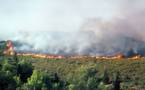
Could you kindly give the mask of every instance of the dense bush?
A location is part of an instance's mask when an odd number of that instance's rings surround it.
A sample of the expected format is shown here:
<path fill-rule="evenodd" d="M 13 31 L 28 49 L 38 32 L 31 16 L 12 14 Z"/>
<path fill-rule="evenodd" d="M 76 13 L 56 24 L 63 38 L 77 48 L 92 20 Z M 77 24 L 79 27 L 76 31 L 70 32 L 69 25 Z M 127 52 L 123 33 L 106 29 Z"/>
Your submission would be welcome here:
<path fill-rule="evenodd" d="M 89 57 L 78 58 L 74 59 L 70 58 L 56 59 L 49 59 L 41 58 L 30 56 L 16 56 L 18 55 L 10 56 L 9 54 L 5 55 L 4 54 L 0 56 L 0 90 L 7 90 L 11 89 L 16 90 L 34 89 L 39 90 L 79 90 L 83 89 L 84 90 L 92 90 L 96 89 L 99 90 L 112 90 L 116 88 L 117 86 L 117 90 L 119 88 L 123 90 L 128 90 L 135 89 L 139 90 L 144 88 L 145 82 L 144 84 L 145 76 L 145 59 L 141 58 L 132 60 L 127 59 L 113 60 L 109 60 L 97 59 Z M 117 75 L 116 71 L 119 71 L 120 74 Z M 38 77 L 36 78 L 34 80 L 34 77 Z"/>

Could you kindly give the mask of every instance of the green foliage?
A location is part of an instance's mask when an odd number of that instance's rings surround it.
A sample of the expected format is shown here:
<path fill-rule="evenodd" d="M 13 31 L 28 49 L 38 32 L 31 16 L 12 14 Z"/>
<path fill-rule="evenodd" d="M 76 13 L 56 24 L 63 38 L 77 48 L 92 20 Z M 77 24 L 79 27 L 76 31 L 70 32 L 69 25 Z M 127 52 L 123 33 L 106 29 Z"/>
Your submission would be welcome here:
<path fill-rule="evenodd" d="M 17 69 L 15 64 L 14 63 L 16 62 L 11 61 L 11 58 L 10 60 L 6 59 L 3 64 L 2 66 L 2 70 L 5 71 L 10 71 L 14 73 L 15 75 L 17 73 Z"/>
<path fill-rule="evenodd" d="M 87 66 L 82 66 L 75 71 L 76 75 L 77 76 L 71 75 L 73 76 L 70 75 L 69 79 L 68 77 L 68 82 L 72 84 L 70 85 L 76 85 L 74 86 L 72 87 L 74 88 L 78 88 L 80 90 L 88 90 L 93 89 L 98 87 L 96 86 L 100 83 L 96 80 L 98 80 L 98 78 L 94 76 L 96 75 L 98 71 L 95 67 Z"/>
<path fill-rule="evenodd" d="M 126 74 L 123 78 L 123 82 L 130 82 L 131 80 L 131 78 L 127 75 Z"/>
<path fill-rule="evenodd" d="M 43 90 L 44 88 L 51 89 L 52 88 L 53 80 L 47 75 L 46 74 L 46 73 L 41 74 L 43 75 L 43 80 L 42 78 L 43 86 Z"/>
<path fill-rule="evenodd" d="M 113 86 L 111 85 L 109 85 L 109 86 L 104 89 L 106 90 L 113 90 Z"/>
<path fill-rule="evenodd" d="M 13 73 L 9 71 L 2 71 L 4 70 L 0 71 L 0 90 L 6 90 L 15 89 L 15 84 L 16 86 L 15 82 L 16 83 L 13 77 Z"/>
<path fill-rule="evenodd" d="M 21 60 L 18 64 L 17 66 L 18 74 L 20 77 L 20 78 L 23 82 L 27 82 L 27 78 L 31 76 L 33 71 L 33 68 L 30 63 L 25 60 Z"/>
<path fill-rule="evenodd" d="M 17 63 L 18 63 L 18 59 L 16 51 L 13 57 L 14 61 Z"/>
<path fill-rule="evenodd" d="M 97 88 L 97 85 L 100 83 L 98 82 L 97 82 L 96 78 L 92 77 L 91 77 L 89 78 L 88 79 L 88 80 L 86 84 L 86 88 L 91 90 L 95 90 L 93 89 Z"/>
<path fill-rule="evenodd" d="M 103 82 L 99 82 L 101 83 L 99 84 L 97 90 L 104 90 L 105 88 L 105 86 Z"/>
<path fill-rule="evenodd" d="M 15 76 L 13 77 L 16 83 L 16 87 L 21 87 L 22 83 L 22 82 L 19 76 Z"/>
<path fill-rule="evenodd" d="M 13 69 L 11 67 L 13 66 L 9 64 L 7 59 L 6 59 L 3 64 L 2 67 L 3 67 L 2 70 L 5 71 L 9 70 L 12 71 L 11 69 Z"/>
<path fill-rule="evenodd" d="M 56 83 L 60 82 L 59 81 L 59 78 L 57 74 L 58 73 L 55 73 L 53 82 Z"/>
<path fill-rule="evenodd" d="M 54 83 L 52 86 L 52 90 L 60 90 L 60 83 Z"/>
<path fill-rule="evenodd" d="M 5 89 L 6 87 L 6 90 L 12 88 L 19 90 L 29 90 L 38 89 L 49 90 L 58 89 L 58 88 L 62 90 L 78 90 L 82 88 L 85 90 L 85 89 L 89 90 L 91 89 L 104 90 L 112 90 L 113 86 L 112 84 L 108 84 L 115 82 L 116 75 L 115 77 L 114 75 L 118 70 L 120 73 L 119 77 L 120 85 L 120 89 L 125 90 L 137 89 L 138 90 L 144 88 L 145 73 L 145 59 L 139 58 L 141 59 L 127 60 L 129 59 L 111 60 L 94 60 L 96 59 L 90 57 L 73 59 L 72 58 L 54 59 L 50 59 L 48 60 L 44 58 L 39 58 L 31 56 L 17 56 L 18 62 L 14 59 L 14 56 L 6 55 L 2 55 L 4 56 L 0 56 L 0 76 L 5 75 L 7 71 L 11 72 L 12 74 L 11 78 L 2 77 L 8 82 L 4 86 Z M 27 80 L 30 78 L 29 82 L 31 81 L 31 77 L 33 70 L 32 66 L 33 66 L 35 71 L 36 69 L 39 73 L 38 74 L 43 78 L 37 80 L 41 82 L 42 83 L 35 86 L 32 84 L 28 84 Z M 109 83 L 105 83 L 103 80 L 108 80 L 102 78 L 107 76 L 109 77 Z M 25 77 L 26 77 L 25 81 L 21 79 Z M 4 88 L 1 85 L 0 88 Z M 105 71 L 104 68 L 106 68 L 106 72 Z M 105 74 L 107 72 L 108 75 Z M 57 75 L 54 74 L 57 73 Z M 12 81 L 13 83 L 10 82 Z"/>
<path fill-rule="evenodd" d="M 68 89 L 71 90 L 77 90 L 77 87 L 75 85 L 71 84 L 68 86 Z"/>
<path fill-rule="evenodd" d="M 60 83 L 62 82 L 54 83 L 52 79 L 48 77 L 45 73 L 41 73 L 36 70 L 34 70 L 32 75 L 29 79 L 28 77 L 28 82 L 24 84 L 21 88 L 22 89 L 27 89 L 34 90 L 32 89 L 38 90 L 42 89 L 43 90 L 60 90 L 67 87 L 62 87 L 65 86 Z"/>
<path fill-rule="evenodd" d="M 0 50 L 7 50 L 9 48 L 6 46 L 6 42 L 4 41 L 0 41 Z"/>
<path fill-rule="evenodd" d="M 115 90 L 120 90 L 120 77 L 119 79 L 120 73 L 118 72 L 116 72 L 113 83 L 114 89 Z"/>
<path fill-rule="evenodd" d="M 104 84 L 108 84 L 109 83 L 109 79 L 107 71 L 107 69 L 105 69 L 104 72 L 103 78 L 103 82 Z"/>
<path fill-rule="evenodd" d="M 41 89 L 42 84 L 43 85 L 42 81 L 43 77 L 37 70 L 34 70 L 32 75 L 29 79 L 28 77 L 28 82 L 25 84 L 31 87 L 31 89 L 35 88 L 36 89 Z"/>

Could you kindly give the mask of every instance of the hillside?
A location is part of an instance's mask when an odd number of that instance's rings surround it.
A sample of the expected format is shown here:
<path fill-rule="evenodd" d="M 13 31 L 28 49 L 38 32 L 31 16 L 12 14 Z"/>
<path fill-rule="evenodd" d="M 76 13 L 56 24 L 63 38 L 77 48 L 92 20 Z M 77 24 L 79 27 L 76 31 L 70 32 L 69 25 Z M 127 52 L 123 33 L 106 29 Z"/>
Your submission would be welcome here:
<path fill-rule="evenodd" d="M 60 89 L 65 90 L 81 90 L 85 88 L 87 90 L 95 89 L 102 90 L 112 90 L 113 88 L 113 84 L 115 80 L 116 74 L 118 72 L 120 73 L 119 77 L 120 87 L 123 90 L 140 90 L 144 88 L 145 88 L 145 59 L 141 58 L 135 59 L 125 59 L 109 60 L 97 59 L 94 57 L 71 58 L 61 58 L 63 59 L 55 58 L 54 59 L 48 58 L 42 58 L 30 56 L 25 56 L 19 55 L 21 56 L 14 55 L 12 56 L 8 54 L 3 54 L 3 51 L 7 49 L 6 45 L 7 44 L 3 42 L 1 43 L 0 52 L 0 76 L 1 74 L 0 81 L 0 87 L 2 84 L 2 80 L 5 79 L 9 80 L 10 79 L 14 79 L 14 82 L 16 82 L 16 84 L 13 88 L 17 88 L 17 90 L 25 89 L 31 88 L 29 89 L 35 88 L 39 90 L 40 88 L 44 90 L 46 90 L 49 88 L 53 89 L 51 90 L 56 90 Z M 19 72 L 19 66 L 24 67 L 26 66 L 30 67 L 30 72 L 33 67 L 33 74 L 31 73 L 27 73 L 30 74 L 26 81 L 23 81 L 23 77 L 22 77 L 18 75 L 23 75 L 23 68 L 21 72 Z M 12 78 L 2 77 L 2 73 L 7 72 L 9 71 L 12 73 Z M 108 74 L 109 80 L 106 84 L 103 80 L 104 76 L 104 72 Z M 35 80 L 33 81 L 32 77 L 34 73 L 37 74 L 37 78 L 34 79 L 38 79 L 39 83 L 35 83 Z M 50 85 L 50 87 L 46 85 L 45 86 L 46 82 L 43 81 L 44 78 L 45 77 L 47 81 L 47 78 L 49 77 L 50 82 L 48 81 Z M 7 83 L 9 84 L 4 88 L 10 88 L 8 87 L 12 84 Z M 16 81 L 21 81 L 21 83 L 19 83 Z M 18 77 L 15 80 L 14 77 Z M 15 74 L 16 73 L 14 72 L 19 73 L 19 74 Z M 41 74 L 43 77 L 43 79 L 42 79 Z M 41 77 L 40 79 L 39 76 Z"/>
<path fill-rule="evenodd" d="M 54 73 L 58 73 L 58 75 L 62 81 L 66 81 L 70 74 L 74 74 L 75 70 L 79 69 L 82 66 L 87 66 L 96 67 L 99 71 L 97 75 L 97 77 L 101 77 L 103 74 L 105 68 L 106 68 L 109 75 L 110 81 L 111 83 L 113 80 L 114 74 L 118 71 L 120 72 L 120 76 L 122 83 L 122 89 L 123 87 L 127 87 L 129 88 L 133 87 L 140 88 L 138 87 L 144 88 L 145 80 L 145 59 L 140 59 L 130 60 L 126 59 L 114 60 L 98 60 L 94 58 L 87 58 L 69 59 L 71 58 L 63 59 L 45 59 L 30 57 L 22 57 L 29 61 L 31 61 L 33 66 L 34 66 L 36 70 L 43 71 L 47 71 L 48 75 L 52 76 Z"/>

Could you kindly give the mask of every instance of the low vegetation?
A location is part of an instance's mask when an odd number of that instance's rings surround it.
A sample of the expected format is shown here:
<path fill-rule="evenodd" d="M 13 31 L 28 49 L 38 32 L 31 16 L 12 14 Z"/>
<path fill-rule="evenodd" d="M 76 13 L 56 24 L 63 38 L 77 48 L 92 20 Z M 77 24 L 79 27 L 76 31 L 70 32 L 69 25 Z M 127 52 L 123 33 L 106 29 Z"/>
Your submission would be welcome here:
<path fill-rule="evenodd" d="M 98 59 L 91 57 L 87 57 L 77 58 L 75 59 L 71 58 L 55 59 L 41 58 L 30 56 L 17 56 L 16 54 L 12 56 L 8 54 L 3 54 L 3 51 L 8 48 L 4 46 L 6 45 L 1 43 L 0 47 L 1 51 L 0 52 L 0 90 L 120 90 L 118 89 L 126 90 L 141 90 L 145 88 L 145 59 L 140 58 L 138 59 L 130 60 L 126 59 L 112 60 L 108 60 Z M 0 42 L 3 43 L 5 42 Z"/>

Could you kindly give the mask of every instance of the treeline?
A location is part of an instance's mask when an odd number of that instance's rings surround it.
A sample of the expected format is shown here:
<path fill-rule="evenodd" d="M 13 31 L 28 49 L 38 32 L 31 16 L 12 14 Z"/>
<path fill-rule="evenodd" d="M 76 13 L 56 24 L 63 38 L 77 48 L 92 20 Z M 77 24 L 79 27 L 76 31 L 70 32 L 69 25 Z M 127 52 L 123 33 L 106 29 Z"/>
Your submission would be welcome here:
<path fill-rule="evenodd" d="M 13 58 L 8 58 L 3 61 L 5 62 L 0 65 L 0 90 L 97 90 L 105 90 L 103 89 L 110 90 L 119 90 L 120 88 L 120 82 L 119 75 L 118 71 L 114 77 L 114 81 L 112 82 L 109 81 L 108 72 L 107 74 L 107 69 L 104 69 L 104 73 L 101 77 L 97 77 L 97 75 L 99 72 L 99 71 L 96 67 L 89 65 L 86 66 L 82 65 L 81 67 L 74 71 L 74 73 L 67 76 L 69 77 L 66 78 L 66 82 L 60 80 L 60 79 L 57 73 L 50 77 L 44 70 L 44 72 L 40 72 L 36 70 L 34 70 L 34 68 L 31 63 L 25 60 L 26 59 L 18 58 L 16 54 L 15 52 L 15 56 L 14 54 Z"/>
<path fill-rule="evenodd" d="M 54 89 L 58 88 L 58 85 L 61 85 L 62 88 L 64 84 L 65 85 L 63 82 L 59 81 L 59 79 L 56 73 L 54 78 L 50 78 L 49 76 L 44 73 L 46 72 L 41 72 L 41 73 L 36 70 L 34 70 L 34 69 L 30 62 L 25 61 L 27 60 L 22 59 L 18 59 L 16 53 L 15 54 L 13 57 L 14 58 L 9 58 L 5 60 L 4 59 L 4 63 L 0 65 L 0 90 L 34 90 L 32 89 L 37 90 L 42 90 L 40 89 L 47 90 Z"/>

